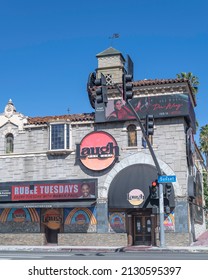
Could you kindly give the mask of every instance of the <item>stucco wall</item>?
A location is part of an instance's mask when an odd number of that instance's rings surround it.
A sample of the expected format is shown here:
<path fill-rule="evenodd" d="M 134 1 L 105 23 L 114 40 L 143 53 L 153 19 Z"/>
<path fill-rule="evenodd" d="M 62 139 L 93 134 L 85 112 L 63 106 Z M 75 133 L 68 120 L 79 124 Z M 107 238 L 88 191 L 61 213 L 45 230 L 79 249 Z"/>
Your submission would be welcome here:
<path fill-rule="evenodd" d="M 72 246 L 119 246 L 127 246 L 127 234 L 109 234 L 111 233 L 105 234 L 97 234 L 99 233 L 93 234 L 94 233 L 87 234 L 81 233 L 83 234 L 58 234 L 58 245 L 63 246 L 67 246 L 65 245 Z"/>
<path fill-rule="evenodd" d="M 9 233 L 5 234 L 0 233 L 0 245 L 22 245 L 39 246 L 44 245 L 46 244 L 45 235 L 46 234 L 38 233 L 30 233 L 32 234 L 27 233 L 23 234 L 24 233 L 18 234 L 13 234 Z"/>

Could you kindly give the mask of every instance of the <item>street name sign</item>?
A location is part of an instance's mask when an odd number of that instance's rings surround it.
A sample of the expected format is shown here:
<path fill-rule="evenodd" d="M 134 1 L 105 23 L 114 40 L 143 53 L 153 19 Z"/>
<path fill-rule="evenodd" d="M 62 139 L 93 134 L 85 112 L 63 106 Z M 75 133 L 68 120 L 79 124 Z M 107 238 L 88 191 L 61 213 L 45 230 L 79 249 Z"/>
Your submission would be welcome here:
<path fill-rule="evenodd" d="M 166 175 L 162 175 L 158 176 L 158 183 L 171 183 L 176 182 L 176 176 L 174 175 L 168 175 L 170 176 Z"/>

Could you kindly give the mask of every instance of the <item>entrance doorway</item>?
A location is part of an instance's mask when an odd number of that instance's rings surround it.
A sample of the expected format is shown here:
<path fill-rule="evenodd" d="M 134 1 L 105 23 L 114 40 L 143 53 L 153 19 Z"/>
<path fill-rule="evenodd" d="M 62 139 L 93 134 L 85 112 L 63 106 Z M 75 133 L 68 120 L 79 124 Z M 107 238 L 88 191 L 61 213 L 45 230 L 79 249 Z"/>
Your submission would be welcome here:
<path fill-rule="evenodd" d="M 57 230 L 51 229 L 46 226 L 45 229 L 45 234 L 47 243 L 51 243 L 56 244 L 58 243 L 58 234 L 60 231 L 58 228 Z"/>
<path fill-rule="evenodd" d="M 148 246 L 156 244 L 155 243 L 155 216 L 148 213 L 139 213 L 133 215 L 133 245 L 144 245 Z"/>
<path fill-rule="evenodd" d="M 58 244 L 58 234 L 62 232 L 63 232 L 63 209 L 58 208 L 52 209 L 54 208 L 49 208 L 48 210 L 47 208 L 41 210 L 41 231 L 45 233 L 45 238 L 47 243 L 54 244 Z"/>

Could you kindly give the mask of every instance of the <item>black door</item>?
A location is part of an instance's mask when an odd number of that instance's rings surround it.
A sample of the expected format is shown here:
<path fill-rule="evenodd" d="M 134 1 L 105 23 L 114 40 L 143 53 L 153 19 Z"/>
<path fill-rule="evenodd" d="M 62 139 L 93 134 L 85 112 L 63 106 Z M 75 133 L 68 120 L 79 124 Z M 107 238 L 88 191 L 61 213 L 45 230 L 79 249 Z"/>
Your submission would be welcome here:
<path fill-rule="evenodd" d="M 45 227 L 45 231 L 47 243 L 52 243 L 57 244 L 58 242 L 58 233 L 61 231 L 58 229 L 56 230 L 48 228 L 49 227 Z"/>

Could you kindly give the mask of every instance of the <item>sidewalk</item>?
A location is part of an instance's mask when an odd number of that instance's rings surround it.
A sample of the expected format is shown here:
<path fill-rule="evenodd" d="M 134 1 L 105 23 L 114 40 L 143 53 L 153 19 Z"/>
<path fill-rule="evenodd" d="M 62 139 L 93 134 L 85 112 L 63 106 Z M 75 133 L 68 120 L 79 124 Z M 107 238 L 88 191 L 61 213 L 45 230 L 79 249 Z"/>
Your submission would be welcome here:
<path fill-rule="evenodd" d="M 148 251 L 159 251 L 186 252 L 184 251 L 191 252 L 204 252 L 208 253 L 208 246 L 189 246 L 185 247 L 173 246 L 162 247 L 146 246 L 140 246 L 118 247 L 109 247 L 105 246 L 101 247 L 95 246 L 87 246 L 83 247 L 79 246 L 51 246 L 45 245 L 47 246 L 0 246 L 0 252 L 3 251 L 26 251 L 47 252 L 64 252 L 62 251 L 69 252 L 106 252 L 104 253 L 111 252 L 127 252 Z"/>
<path fill-rule="evenodd" d="M 198 237 L 197 241 L 193 242 L 190 246 L 167 246 L 163 247 L 149 246 L 135 246 L 119 247 L 115 246 L 109 247 L 105 246 L 99 247 L 101 246 L 61 246 L 49 244 L 50 245 L 40 246 L 21 246 L 17 245 L 11 246 L 0 246 L 0 252 L 3 251 L 20 251 L 53 252 L 64 252 L 62 251 L 69 252 L 122 252 L 126 252 L 149 251 L 161 251 L 184 252 L 199 252 L 208 253 L 208 231 L 206 231 Z"/>

